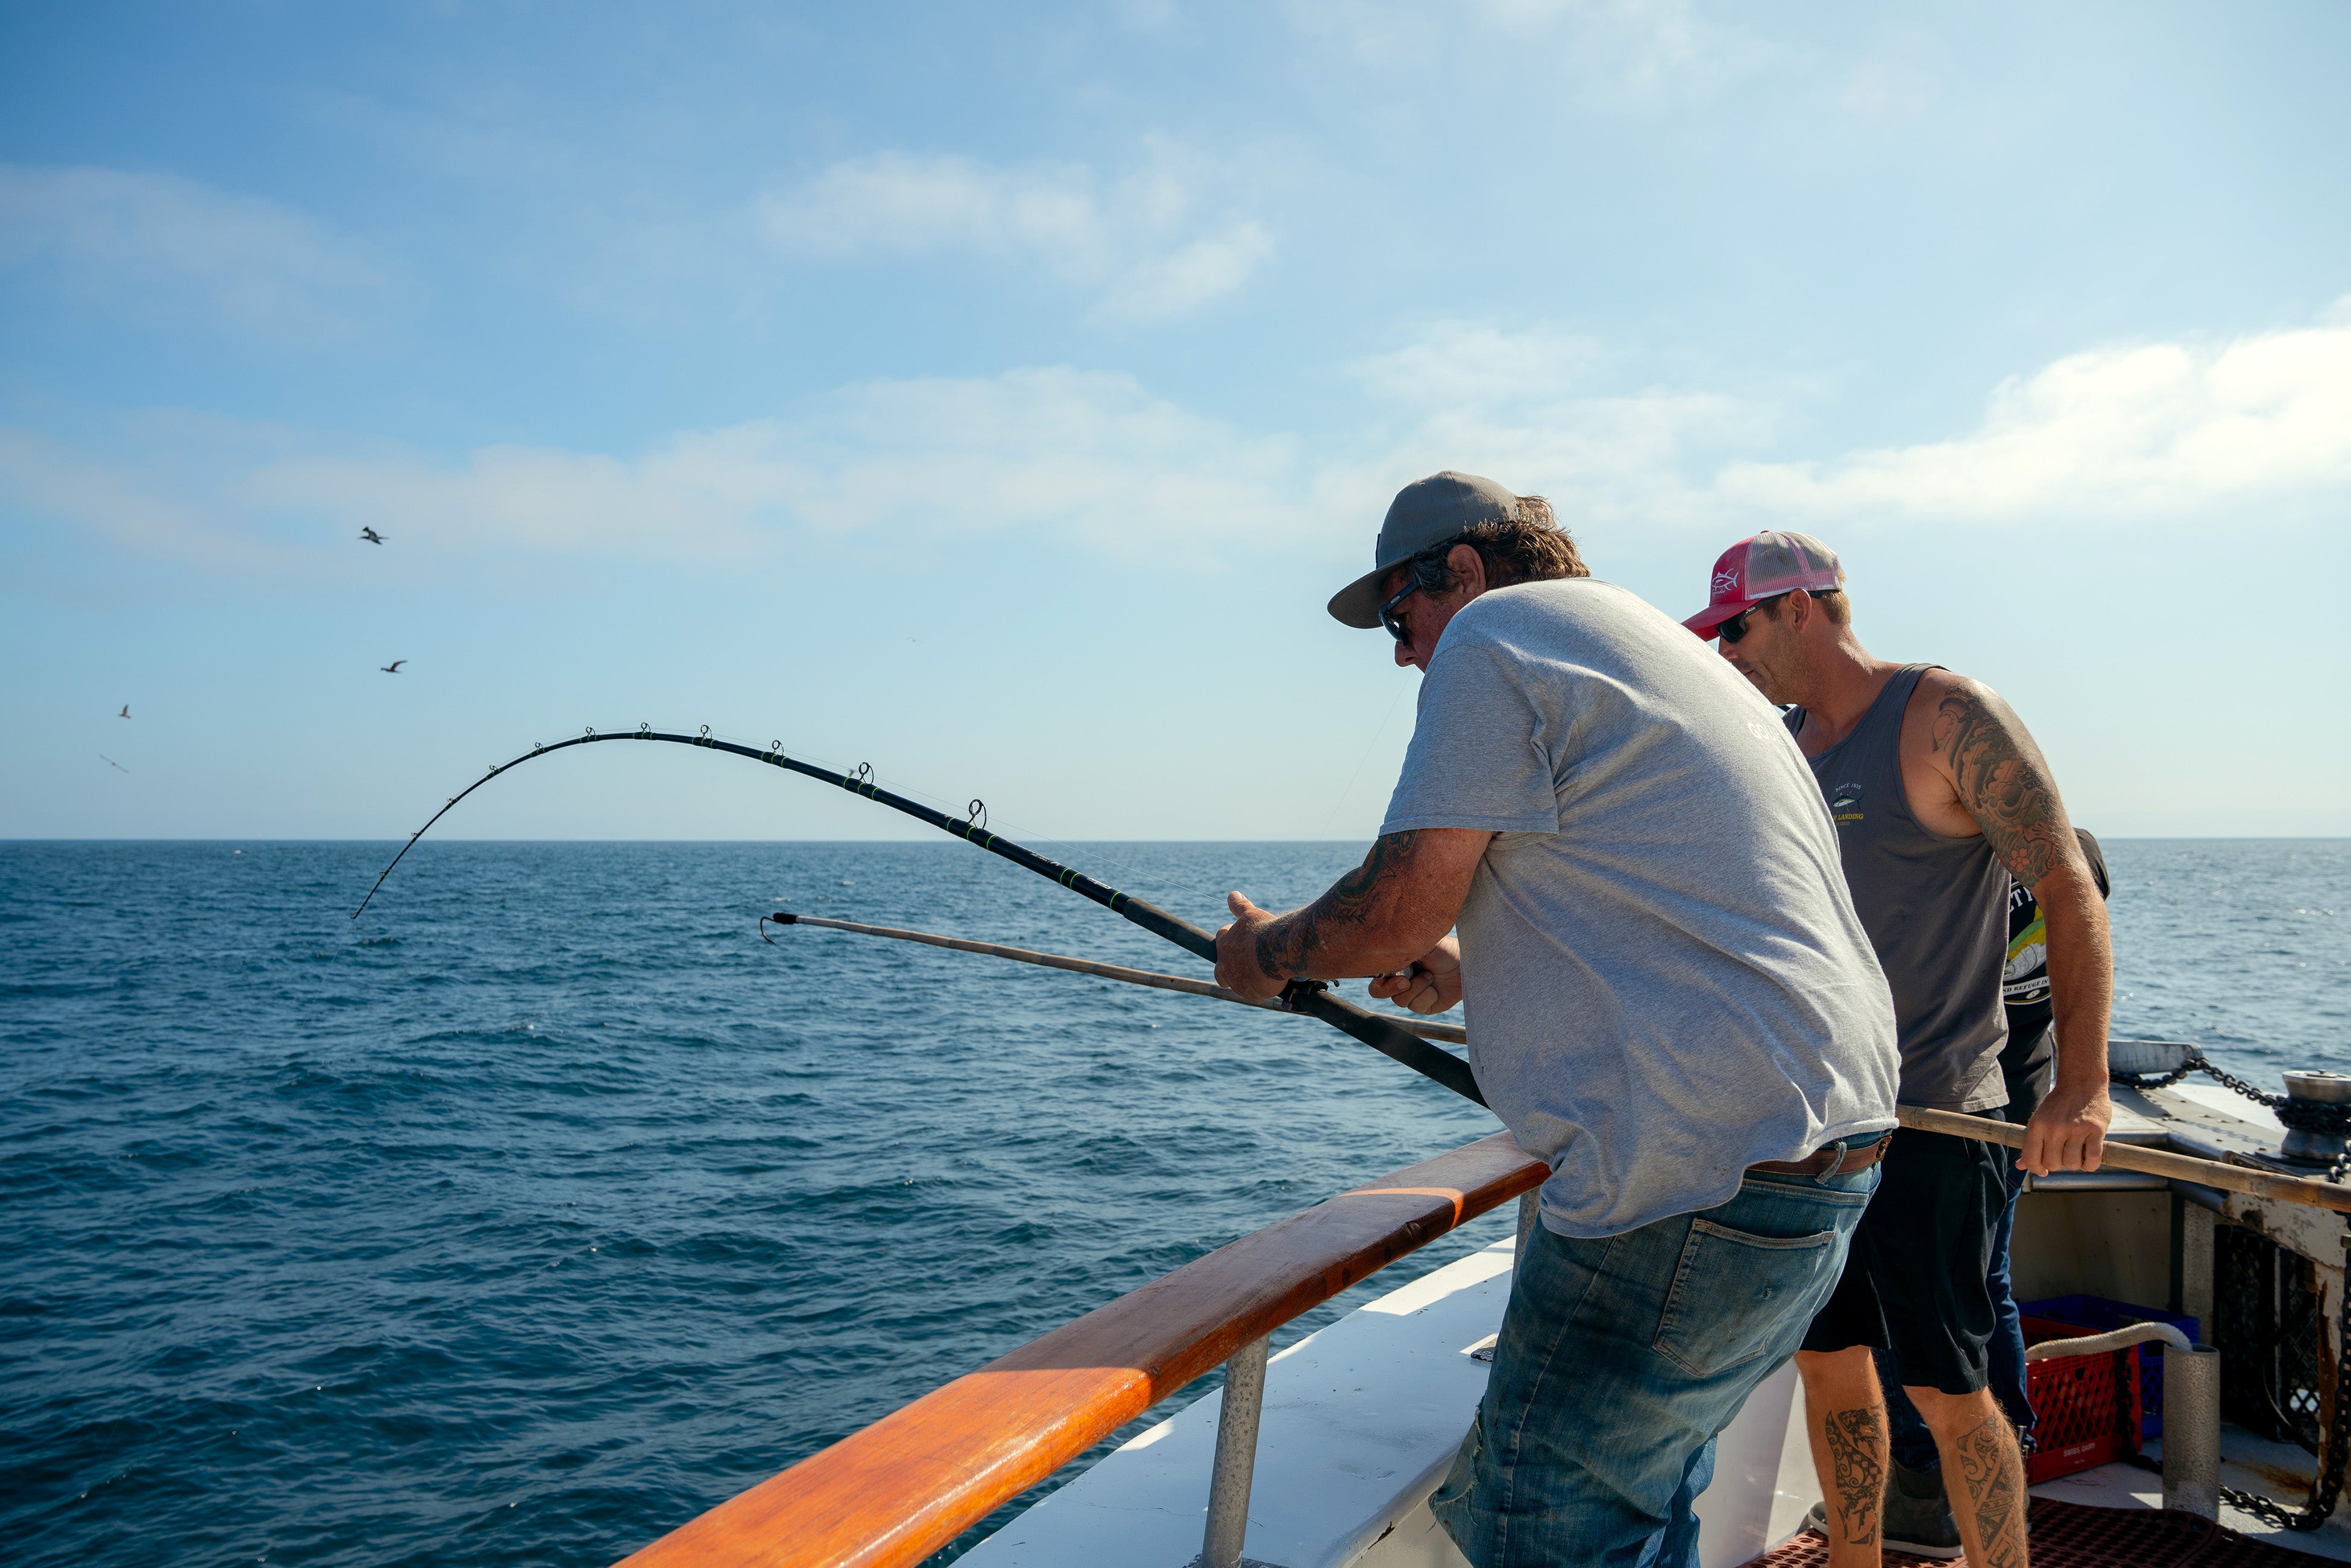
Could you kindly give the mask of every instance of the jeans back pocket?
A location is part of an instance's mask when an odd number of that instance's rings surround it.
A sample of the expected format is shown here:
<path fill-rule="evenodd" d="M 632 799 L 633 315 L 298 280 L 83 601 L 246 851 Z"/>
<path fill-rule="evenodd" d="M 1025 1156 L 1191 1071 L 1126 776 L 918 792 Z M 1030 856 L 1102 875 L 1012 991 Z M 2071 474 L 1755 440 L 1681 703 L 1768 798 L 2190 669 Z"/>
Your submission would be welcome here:
<path fill-rule="evenodd" d="M 1695 1218 L 1684 1245 L 1652 1348 L 1694 1375 L 1709 1377 L 1759 1356 L 1793 1348 L 1834 1284 L 1844 1255 L 1836 1229 L 1784 1239 L 1759 1236 Z"/>

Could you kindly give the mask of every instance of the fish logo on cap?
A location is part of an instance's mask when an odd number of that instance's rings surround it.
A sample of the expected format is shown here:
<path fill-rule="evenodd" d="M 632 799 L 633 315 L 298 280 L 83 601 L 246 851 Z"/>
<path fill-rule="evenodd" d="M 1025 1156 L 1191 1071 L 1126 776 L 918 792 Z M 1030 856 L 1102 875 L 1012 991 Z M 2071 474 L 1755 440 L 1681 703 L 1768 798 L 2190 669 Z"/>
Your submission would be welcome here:
<path fill-rule="evenodd" d="M 1792 531 L 1766 529 L 1735 544 L 1719 556 L 1711 570 L 1708 607 L 1681 623 L 1702 638 L 1713 638 L 1720 623 L 1756 603 L 1799 589 L 1818 592 L 1842 590 L 1844 578 L 1834 552 L 1812 536 Z"/>

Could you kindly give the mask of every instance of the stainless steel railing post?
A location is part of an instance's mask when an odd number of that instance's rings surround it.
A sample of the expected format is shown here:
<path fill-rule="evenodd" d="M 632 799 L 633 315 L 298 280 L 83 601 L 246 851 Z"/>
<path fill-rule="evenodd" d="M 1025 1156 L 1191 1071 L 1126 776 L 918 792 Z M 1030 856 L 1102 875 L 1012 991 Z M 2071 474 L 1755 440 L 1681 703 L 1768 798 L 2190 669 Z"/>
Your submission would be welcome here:
<path fill-rule="evenodd" d="M 1249 1343 L 1227 1363 L 1200 1568 L 1234 1568 L 1241 1562 L 1265 1383 L 1270 1336 Z"/>
<path fill-rule="evenodd" d="M 2201 1335 L 2209 1340 L 2213 1333 L 2215 1240 L 2216 1217 L 2212 1211 L 2193 1201 L 2184 1201 L 2181 1212 L 2180 1300 L 2177 1311 L 2197 1319 Z"/>
<path fill-rule="evenodd" d="M 2220 1488 L 2220 1352 L 2208 1344 L 2191 1344 L 2178 1328 L 2166 1323 L 2144 1322 L 2076 1338 L 2043 1342 L 2026 1349 L 2028 1363 L 2060 1357 L 2135 1352 L 2133 1347 L 2149 1341 L 2164 1344 L 2164 1450 L 2162 1465 L 2165 1506 L 2216 1520 Z"/>
<path fill-rule="evenodd" d="M 2162 1469 L 2164 1507 L 2217 1520 L 2220 1484 L 2220 1352 L 2208 1344 L 2186 1348 L 2168 1344 L 2164 1350 Z"/>
<path fill-rule="evenodd" d="M 1522 1259 L 1527 1242 L 1534 1228 L 1540 1221 L 1540 1188 L 1535 1188 L 1520 1195 L 1519 1202 L 1515 1239 L 1514 1262 Z"/>

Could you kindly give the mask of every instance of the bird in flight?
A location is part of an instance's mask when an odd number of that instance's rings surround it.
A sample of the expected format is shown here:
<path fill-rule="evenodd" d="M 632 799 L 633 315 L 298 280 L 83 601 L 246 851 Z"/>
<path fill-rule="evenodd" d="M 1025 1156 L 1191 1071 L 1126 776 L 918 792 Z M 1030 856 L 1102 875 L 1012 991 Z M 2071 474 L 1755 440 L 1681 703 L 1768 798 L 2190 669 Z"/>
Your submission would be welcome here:
<path fill-rule="evenodd" d="M 119 716 L 125 719 L 131 718 L 127 703 L 121 707 Z"/>
<path fill-rule="evenodd" d="M 360 538 L 368 542 L 378 545 L 383 544 L 384 538 L 371 527 L 363 526 Z"/>
<path fill-rule="evenodd" d="M 396 660 L 388 665 L 380 667 L 383 673 L 399 674 L 401 664 L 406 664 L 405 658 Z"/>
<path fill-rule="evenodd" d="M 110 766 L 127 774 L 131 771 L 114 761 L 110 758 L 107 758 L 104 754 L 99 754 L 102 759 L 108 761 Z"/>

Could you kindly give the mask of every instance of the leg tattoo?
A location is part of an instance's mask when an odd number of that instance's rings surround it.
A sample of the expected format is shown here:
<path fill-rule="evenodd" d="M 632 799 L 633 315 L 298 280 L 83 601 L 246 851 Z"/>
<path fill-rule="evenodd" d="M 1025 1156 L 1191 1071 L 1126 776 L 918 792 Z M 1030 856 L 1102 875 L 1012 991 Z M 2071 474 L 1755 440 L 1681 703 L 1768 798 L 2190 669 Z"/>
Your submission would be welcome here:
<path fill-rule="evenodd" d="M 1833 1464 L 1837 1514 L 1848 1545 L 1869 1545 L 1876 1541 L 1886 1478 L 1881 1457 L 1887 1442 L 1882 1408 L 1871 1406 L 1826 1413 L 1823 1423 L 1826 1444 Z"/>
<path fill-rule="evenodd" d="M 1991 1415 L 1960 1437 L 1956 1447 L 1966 1499 L 1952 1498 L 1955 1508 L 1964 1506 L 1972 1513 L 1985 1557 L 1984 1568 L 2023 1568 L 2027 1562 L 2024 1478 L 2017 1440 L 2003 1416 Z"/>

